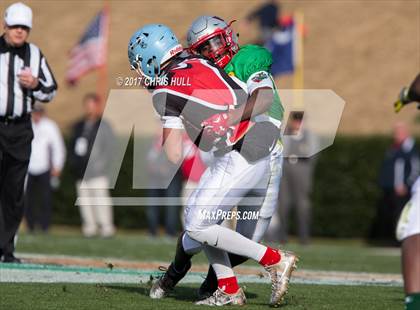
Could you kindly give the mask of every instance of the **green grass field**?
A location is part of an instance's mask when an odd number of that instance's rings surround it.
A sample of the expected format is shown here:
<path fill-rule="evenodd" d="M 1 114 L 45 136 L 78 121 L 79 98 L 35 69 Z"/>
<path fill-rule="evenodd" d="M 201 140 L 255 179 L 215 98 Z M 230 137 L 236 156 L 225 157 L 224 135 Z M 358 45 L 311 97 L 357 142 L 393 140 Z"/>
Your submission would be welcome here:
<path fill-rule="evenodd" d="M 176 239 L 160 238 L 151 238 L 142 234 L 133 232 L 124 232 L 111 239 L 94 238 L 90 239 L 83 238 L 78 231 L 58 229 L 53 231 L 51 235 L 33 235 L 21 234 L 18 239 L 17 252 L 48 254 L 60 254 L 93 257 L 110 257 L 146 261 L 171 261 L 175 249 Z M 391 273 L 400 273 L 400 258 L 398 249 L 380 248 L 369 247 L 359 240 L 315 240 L 312 245 L 304 246 L 294 243 L 287 244 L 284 249 L 296 252 L 300 257 L 299 268 L 305 269 L 368 272 Z M 194 258 L 196 262 L 206 263 L 206 258 L 201 254 Z M 280 245 L 270 244 L 276 247 Z"/>
<path fill-rule="evenodd" d="M 192 305 L 196 295 L 196 287 L 181 285 L 167 299 L 159 300 L 152 300 L 147 296 L 148 288 L 144 285 L 98 285 L 76 284 L 0 284 L 1 297 L 0 302 L 0 309 L 38 309 L 42 310 L 53 309 L 178 309 L 186 310 L 191 309 L 197 309 L 201 307 Z M 390 309 L 402 309 L 403 299 L 402 288 L 338 286 L 298 285 L 293 285 L 286 299 L 286 304 L 280 308 L 287 310 L 302 309 L 314 310 L 376 309 L 381 310 Z M 268 285 L 245 284 L 248 302 L 245 309 L 268 309 L 267 303 L 269 289 Z"/>
<path fill-rule="evenodd" d="M 183 309 L 198 308 L 193 304 L 199 284 L 182 284 L 165 300 L 151 300 L 148 296 L 149 285 L 145 283 L 98 284 L 66 283 L 56 283 L 0 283 L 0 305 L 0 309 L 163 309 Z M 152 239 L 139 233 L 131 232 L 121 232 L 113 239 L 85 239 L 76 230 L 56 229 L 49 235 L 34 235 L 20 234 L 16 253 L 30 253 L 79 256 L 80 257 L 115 258 L 147 262 L 151 261 L 170 262 L 174 251 L 176 240 L 164 238 Z M 387 273 L 400 273 L 400 259 L 398 249 L 372 248 L 357 240 L 315 240 L 311 246 L 303 247 L 294 243 L 289 244 L 284 248 L 297 252 L 301 257 L 299 269 L 312 270 Z M 296 284 L 291 284 L 283 309 L 403 309 L 403 289 L 399 286 L 368 286 Z M 248 300 L 247 309 L 266 309 L 270 290 L 268 283 L 241 283 L 244 287 Z M 205 257 L 201 254 L 194 258 L 194 264 L 206 263 Z M 0 267 L 0 282 L 2 269 Z M 249 266 L 256 264 L 249 262 Z"/>

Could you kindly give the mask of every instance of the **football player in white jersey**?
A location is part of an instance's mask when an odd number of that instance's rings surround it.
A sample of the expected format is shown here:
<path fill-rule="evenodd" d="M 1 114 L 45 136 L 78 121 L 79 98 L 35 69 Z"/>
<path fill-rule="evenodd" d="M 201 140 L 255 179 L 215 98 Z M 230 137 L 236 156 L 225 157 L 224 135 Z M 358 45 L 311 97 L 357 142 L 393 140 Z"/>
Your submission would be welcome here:
<path fill-rule="evenodd" d="M 404 208 L 400 216 L 397 227 L 396 234 L 397 239 L 402 242 L 402 261 L 405 295 L 406 293 L 405 304 L 405 310 L 416 310 L 420 309 L 420 176 L 412 187 L 412 195 L 410 200 Z M 420 75 L 419 73 L 409 88 L 405 87 L 401 90 L 398 100 L 394 104 L 395 111 L 399 112 L 404 105 L 414 102 L 418 104 L 418 109 L 420 109 Z"/>

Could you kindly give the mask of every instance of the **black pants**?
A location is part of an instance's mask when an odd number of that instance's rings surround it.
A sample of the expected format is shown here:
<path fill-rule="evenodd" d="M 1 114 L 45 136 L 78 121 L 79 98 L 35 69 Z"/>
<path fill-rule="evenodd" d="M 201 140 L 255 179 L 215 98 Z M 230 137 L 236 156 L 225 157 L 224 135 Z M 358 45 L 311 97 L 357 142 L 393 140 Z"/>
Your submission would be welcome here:
<path fill-rule="evenodd" d="M 35 225 L 39 223 L 41 228 L 44 232 L 48 231 L 50 223 L 52 210 L 51 196 L 52 192 L 50 181 L 50 171 L 37 175 L 28 174 L 25 197 L 25 216 L 28 227 L 30 231 L 34 231 Z"/>
<path fill-rule="evenodd" d="M 370 235 L 371 239 L 378 240 L 387 241 L 391 244 L 398 244 L 395 236 L 395 232 L 398 220 L 403 209 L 405 205 L 410 199 L 410 195 L 398 196 L 393 189 L 383 190 L 383 195 L 377 206 L 377 212 L 372 226 Z"/>
<path fill-rule="evenodd" d="M 19 122 L 6 124 L 0 121 L 0 253 L 7 254 L 13 254 L 14 250 L 14 238 L 23 216 L 24 208 L 24 182 L 28 167 L 31 150 L 31 143 L 33 136 L 32 125 L 29 117 Z"/>

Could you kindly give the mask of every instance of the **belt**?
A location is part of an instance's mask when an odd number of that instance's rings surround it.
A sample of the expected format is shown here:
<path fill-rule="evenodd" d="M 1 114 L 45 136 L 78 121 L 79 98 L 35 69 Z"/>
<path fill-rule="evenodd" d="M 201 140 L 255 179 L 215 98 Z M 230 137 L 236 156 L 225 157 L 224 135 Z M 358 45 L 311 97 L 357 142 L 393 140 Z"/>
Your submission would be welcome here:
<path fill-rule="evenodd" d="M 25 122 L 30 120 L 31 118 L 30 114 L 26 114 L 26 115 L 19 117 L 10 117 L 0 116 L 0 123 L 7 125 L 10 124 L 16 124 Z"/>

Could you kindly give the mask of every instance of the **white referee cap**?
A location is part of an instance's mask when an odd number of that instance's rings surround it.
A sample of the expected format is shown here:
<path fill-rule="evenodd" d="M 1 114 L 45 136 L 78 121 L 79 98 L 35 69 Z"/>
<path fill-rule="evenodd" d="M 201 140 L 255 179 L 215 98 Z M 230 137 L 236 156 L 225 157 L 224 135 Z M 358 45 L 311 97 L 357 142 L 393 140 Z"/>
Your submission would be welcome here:
<path fill-rule="evenodd" d="M 20 2 L 11 5 L 6 9 L 4 17 L 4 20 L 7 26 L 11 26 L 22 25 L 27 27 L 32 28 L 32 11 L 30 7 Z"/>

